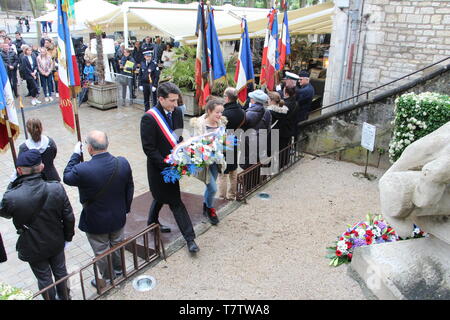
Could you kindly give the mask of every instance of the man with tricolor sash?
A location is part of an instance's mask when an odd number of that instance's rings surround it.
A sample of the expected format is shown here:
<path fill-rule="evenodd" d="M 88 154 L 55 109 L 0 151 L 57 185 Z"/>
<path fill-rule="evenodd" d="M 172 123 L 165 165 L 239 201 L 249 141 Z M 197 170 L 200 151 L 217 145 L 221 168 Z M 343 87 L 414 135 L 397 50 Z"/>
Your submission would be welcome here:
<path fill-rule="evenodd" d="M 192 223 L 186 208 L 181 199 L 179 182 L 169 183 L 165 182 L 161 173 L 168 165 L 163 161 L 171 152 L 175 145 L 181 142 L 182 137 L 178 137 L 175 132 L 184 127 L 181 109 L 177 108 L 180 91 L 176 85 L 170 82 L 167 82 L 159 85 L 157 92 L 157 105 L 145 113 L 141 120 L 140 131 L 143 150 L 147 157 L 147 172 L 150 189 L 154 199 L 150 207 L 148 221 L 148 226 L 152 223 L 159 223 L 160 227 L 161 232 L 171 232 L 170 228 L 160 224 L 159 221 L 159 212 L 164 204 L 168 204 L 175 218 L 177 224 L 183 236 L 187 243 L 188 250 L 193 253 L 200 251 L 194 240 L 195 234 Z"/>

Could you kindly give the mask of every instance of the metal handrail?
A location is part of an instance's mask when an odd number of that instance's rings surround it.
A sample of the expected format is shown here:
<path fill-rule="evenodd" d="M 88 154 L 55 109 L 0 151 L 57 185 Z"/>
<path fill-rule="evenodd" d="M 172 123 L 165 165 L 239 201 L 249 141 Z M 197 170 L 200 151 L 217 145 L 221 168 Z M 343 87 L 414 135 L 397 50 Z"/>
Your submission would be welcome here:
<path fill-rule="evenodd" d="M 369 93 L 389 85 L 396 82 L 404 79 L 410 76 L 423 71 L 438 64 L 450 59 L 450 56 L 447 57 L 442 59 L 432 64 L 426 66 L 411 73 L 405 75 L 401 77 L 379 86 L 371 89 L 359 94 L 353 96 L 349 98 L 344 99 L 334 103 L 314 110 L 310 112 L 310 114 L 319 111 L 323 110 L 350 100 L 357 98 L 361 96 L 366 95 L 366 99 L 368 99 L 368 97 Z"/>
<path fill-rule="evenodd" d="M 90 262 L 86 265 L 62 278 L 43 289 L 33 295 L 32 300 L 42 295 L 44 298 L 49 299 L 49 290 L 53 288 L 56 290 L 56 286 L 64 282 L 64 290 L 66 298 L 68 298 L 70 289 L 67 288 L 66 281 L 70 278 L 78 274 L 80 277 L 80 282 L 83 298 L 86 301 L 86 296 L 82 272 L 94 265 L 94 274 L 97 285 L 97 295 L 93 299 L 97 298 L 118 285 L 160 257 L 162 252 L 163 259 L 166 258 L 164 246 L 161 239 L 160 232 L 160 228 L 159 224 L 152 223 L 135 235 L 114 246 L 102 254 L 97 256 Z M 108 262 L 108 271 L 112 283 L 103 287 L 100 284 L 98 273 L 97 263 L 101 260 L 106 258 Z M 121 257 L 123 277 L 117 281 L 111 276 L 113 271 L 111 255 L 120 250 Z M 125 247 L 131 244 L 133 247 L 133 253 L 134 270 L 128 272 L 125 263 Z M 138 262 L 137 238 L 144 237 L 145 262 L 139 265 Z M 148 253 L 149 247 L 148 234 L 154 231 L 154 240 L 155 252 L 151 257 Z M 92 300 L 92 297 L 87 298 Z"/>
<path fill-rule="evenodd" d="M 260 170 L 266 164 L 259 162 L 244 170 L 237 175 L 237 183 L 236 200 L 245 202 L 247 197 L 263 186 L 296 163 L 302 158 L 301 153 L 306 153 L 299 150 L 300 143 L 304 140 L 303 139 L 295 142 L 280 150 L 267 158 L 264 162 L 279 161 L 279 169 L 275 174 L 269 175 L 261 175 Z"/>

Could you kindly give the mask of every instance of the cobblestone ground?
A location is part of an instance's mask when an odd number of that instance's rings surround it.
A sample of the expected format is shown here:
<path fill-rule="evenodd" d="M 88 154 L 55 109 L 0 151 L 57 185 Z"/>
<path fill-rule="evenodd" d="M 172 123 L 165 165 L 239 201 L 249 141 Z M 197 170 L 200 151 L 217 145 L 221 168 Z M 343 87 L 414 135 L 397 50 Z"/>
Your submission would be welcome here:
<path fill-rule="evenodd" d="M 143 106 L 138 104 L 102 111 L 82 104 L 79 109 L 82 138 L 91 130 L 98 129 L 107 132 L 110 142 L 109 151 L 114 155 L 125 156 L 129 161 L 132 168 L 135 186 L 135 197 L 148 191 L 146 164 L 146 158 L 141 146 L 139 129 L 141 117 L 143 113 Z M 29 98 L 25 98 L 24 102 L 26 119 L 33 117 L 41 119 L 44 129 L 44 133 L 54 139 L 58 148 L 58 153 L 55 161 L 55 165 L 61 177 L 64 169 L 72 153 L 76 140 L 76 134 L 67 130 L 63 124 L 61 113 L 55 99 L 53 103 L 44 103 L 42 96 L 43 104 L 37 107 L 32 107 Z M 15 247 L 18 236 L 11 220 L 0 218 L 0 232 L 5 243 L 8 257 L 8 262 L 0 264 L 0 282 L 5 282 L 11 285 L 37 292 L 37 282 L 27 263 L 18 259 Z M 80 267 L 87 264 L 94 256 L 84 233 L 77 228 L 81 209 L 77 188 L 64 185 L 70 199 L 76 218 L 76 230 L 72 243 L 66 250 L 66 258 L 68 271 L 76 271 Z M 6 189 L 14 169 L 10 149 L 5 153 L 0 155 L 0 196 L 3 197 L 3 193 Z M 181 185 L 184 192 L 203 193 L 202 183 L 193 178 L 183 179 Z M 16 141 L 16 150 L 25 139 L 20 112 L 18 109 L 21 128 L 21 135 Z M 20 89 L 26 95 L 25 83 Z M 85 155 L 85 160 L 90 159 L 89 155 Z"/>

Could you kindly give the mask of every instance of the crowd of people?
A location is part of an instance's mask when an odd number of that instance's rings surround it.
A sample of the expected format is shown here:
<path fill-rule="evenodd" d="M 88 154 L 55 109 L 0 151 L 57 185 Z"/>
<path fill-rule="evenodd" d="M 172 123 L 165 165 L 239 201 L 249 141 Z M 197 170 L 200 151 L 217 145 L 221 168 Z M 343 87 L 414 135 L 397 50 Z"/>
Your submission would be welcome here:
<path fill-rule="evenodd" d="M 5 65 L 13 92 L 16 98 L 19 96 L 18 87 L 19 79 L 26 81 L 28 92 L 27 96 L 32 96 L 31 102 L 32 106 L 43 103 L 38 98 L 41 92 L 43 92 L 45 102 L 49 102 L 53 101 L 53 95 L 58 98 L 58 77 L 57 72 L 58 66 L 57 47 L 54 41 L 47 33 L 43 33 L 43 37 L 39 40 L 39 45 L 29 44 L 23 39 L 20 32 L 15 32 L 15 40 L 11 40 L 4 30 L 0 30 L 0 36 L 1 56 Z"/>
<path fill-rule="evenodd" d="M 270 140 L 278 136 L 279 150 L 287 149 L 298 136 L 298 122 L 307 119 L 314 91 L 309 82 L 309 72 L 302 71 L 298 74 L 286 71 L 281 85 L 274 91 L 251 89 L 244 104 L 239 103 L 237 88 L 227 87 L 221 97 L 213 96 L 208 97 L 204 115 L 190 120 L 193 135 L 200 135 L 222 128 L 234 134 L 241 129 L 245 134 L 235 136 L 234 152 L 226 154 L 225 162 L 208 165 L 197 177 L 205 184 L 203 213 L 214 226 L 220 222 L 215 207 L 216 196 L 228 200 L 236 199 L 238 168 L 246 169 L 262 160 L 261 155 L 269 156 L 278 150 L 270 150 Z M 64 250 L 75 234 L 73 210 L 53 162 L 57 154 L 57 146 L 53 139 L 43 134 L 43 127 L 39 119 L 28 119 L 26 129 L 31 135 L 19 148 L 16 175 L 3 196 L 0 206 L 0 216 L 12 219 L 19 235 L 17 248 L 20 259 L 28 262 L 42 289 L 67 275 Z M 173 64 L 172 44 L 162 44 L 160 38 L 146 37 L 143 42 L 136 41 L 132 50 L 117 42 L 115 56 L 109 61 L 115 73 L 125 76 L 123 98 L 128 88 L 133 99 L 137 87 L 143 92 L 145 109 L 140 126 L 142 148 L 147 158 L 147 175 L 153 201 L 149 206 L 147 225 L 158 223 L 162 232 L 171 232 L 171 228 L 159 222 L 159 212 L 165 204 L 169 206 L 190 252 L 194 254 L 200 250 L 195 241 L 196 235 L 188 212 L 182 200 L 179 183 L 166 183 L 161 173 L 167 166 L 164 160 L 176 144 L 182 141 L 183 137 L 174 136 L 173 132 L 183 128 L 185 108 L 179 88 L 171 82 L 159 83 L 160 70 Z M 133 201 L 134 185 L 131 166 L 124 157 L 116 157 L 108 152 L 109 139 L 105 132 L 95 130 L 89 132 L 84 143 L 78 141 L 63 173 L 63 184 L 78 187 L 82 209 L 78 228 L 85 233 L 95 255 L 99 256 L 124 239 L 124 226 Z M 17 31 L 14 41 L 0 31 L 1 52 L 14 92 L 17 98 L 17 73 L 26 82 L 33 105 L 41 103 L 37 98 L 41 88 L 46 101 L 51 101 L 53 93 L 57 91 L 57 55 L 54 41 L 45 33 L 38 46 L 29 46 Z M 103 286 L 107 282 L 123 274 L 121 258 L 118 253 L 112 257 L 113 271 L 105 260 L 98 265 L 101 283 L 92 280 L 92 286 Z M 84 51 L 80 67 L 85 81 L 95 81 L 96 58 L 89 45 Z M 70 299 L 67 283 L 62 282 L 44 298 Z M 289 162 L 285 152 L 278 160 L 282 168 Z M 90 154 L 91 160 L 82 162 L 82 154 Z M 270 135 L 276 129 L 279 135 Z M 261 139 L 268 139 L 267 143 L 261 143 Z M 257 146 L 256 152 L 251 151 L 253 146 Z"/>

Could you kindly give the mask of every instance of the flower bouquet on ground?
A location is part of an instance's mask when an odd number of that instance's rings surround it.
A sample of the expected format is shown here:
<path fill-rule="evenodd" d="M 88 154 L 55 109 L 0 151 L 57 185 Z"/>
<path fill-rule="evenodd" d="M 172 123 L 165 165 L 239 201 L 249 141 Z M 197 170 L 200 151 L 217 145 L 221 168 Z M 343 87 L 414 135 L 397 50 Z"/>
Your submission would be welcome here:
<path fill-rule="evenodd" d="M 11 286 L 3 283 L 0 283 L 0 300 L 31 300 L 33 296 L 32 292 L 28 290 L 24 290 L 17 288 Z"/>
<path fill-rule="evenodd" d="M 354 248 L 369 245 L 373 243 L 380 243 L 393 242 L 399 240 L 393 228 L 391 227 L 383 220 L 381 215 L 374 216 L 371 214 L 367 214 L 366 220 L 349 227 L 338 239 L 333 246 L 327 247 L 329 254 L 325 257 L 331 259 L 330 265 L 336 267 L 342 264 L 351 262 Z"/>
<path fill-rule="evenodd" d="M 225 158 L 225 151 L 231 148 L 234 144 L 234 136 L 230 135 L 227 135 L 224 127 L 221 127 L 216 130 L 199 136 L 193 137 L 179 144 L 173 149 L 172 153 L 167 156 L 164 162 L 170 165 L 162 171 L 163 178 L 166 183 L 174 183 L 179 180 L 185 175 L 189 176 L 198 174 L 205 167 L 214 163 L 226 165 Z"/>

